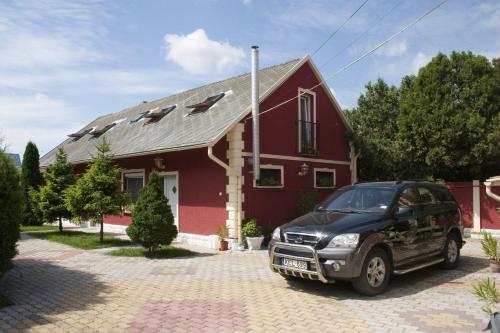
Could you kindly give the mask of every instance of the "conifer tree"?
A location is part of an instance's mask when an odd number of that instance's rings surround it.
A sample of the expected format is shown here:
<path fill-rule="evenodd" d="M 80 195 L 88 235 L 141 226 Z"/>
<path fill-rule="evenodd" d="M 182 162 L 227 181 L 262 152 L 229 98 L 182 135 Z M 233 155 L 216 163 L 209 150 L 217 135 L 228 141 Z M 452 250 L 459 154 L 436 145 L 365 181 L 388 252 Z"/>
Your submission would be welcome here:
<path fill-rule="evenodd" d="M 40 171 L 39 162 L 39 153 L 35 144 L 30 141 L 26 146 L 23 157 L 21 170 L 22 179 L 21 179 L 23 190 L 23 195 L 24 207 L 22 224 L 27 225 L 40 225 L 44 223 L 37 208 L 37 204 L 31 199 L 34 197 L 30 196 L 30 189 L 38 191 L 43 179 Z"/>
<path fill-rule="evenodd" d="M 158 173 L 154 171 L 150 175 L 148 184 L 139 192 L 139 197 L 132 211 L 132 223 L 127 229 L 127 233 L 132 241 L 141 243 L 151 253 L 161 245 L 169 245 L 177 235 L 178 231 L 174 223 L 174 218 L 167 198 L 165 197 Z"/>
<path fill-rule="evenodd" d="M 104 241 L 103 221 L 104 215 L 119 215 L 122 211 L 122 207 L 129 202 L 129 197 L 128 193 L 119 192 L 120 184 L 121 169 L 115 165 L 109 153 L 111 149 L 110 145 L 104 136 L 101 142 L 96 146 L 97 154 L 93 156 L 89 164 L 87 171 L 76 181 L 75 185 L 71 186 L 66 190 L 65 202 L 68 209 L 76 218 L 87 220 L 92 220 L 100 225 L 100 242 Z"/>
<path fill-rule="evenodd" d="M 38 202 L 39 208 L 43 215 L 44 220 L 51 222 L 58 220 L 59 224 L 59 231 L 62 232 L 62 219 L 64 218 L 71 219 L 71 213 L 66 207 L 64 199 L 66 189 L 74 183 L 74 178 L 72 165 L 67 162 L 67 155 L 63 149 L 60 147 L 56 154 L 56 159 L 54 163 L 49 166 L 44 174 L 45 185 L 41 187 L 38 196 Z"/>

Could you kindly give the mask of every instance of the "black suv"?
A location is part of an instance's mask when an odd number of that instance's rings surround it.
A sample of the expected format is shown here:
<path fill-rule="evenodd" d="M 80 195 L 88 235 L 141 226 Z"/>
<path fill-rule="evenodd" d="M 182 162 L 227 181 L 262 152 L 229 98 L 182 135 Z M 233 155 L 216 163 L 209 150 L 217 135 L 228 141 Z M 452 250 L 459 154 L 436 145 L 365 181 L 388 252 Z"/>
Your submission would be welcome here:
<path fill-rule="evenodd" d="M 445 186 L 427 182 L 384 182 L 382 183 L 363 183 L 341 188 L 321 203 L 311 212 L 275 229 L 269 246 L 270 264 L 272 270 L 287 278 L 303 278 L 330 283 L 337 279 L 350 280 L 357 291 L 366 295 L 375 295 L 385 291 L 391 274 L 404 274 L 421 268 L 440 263 L 445 269 L 452 269 L 457 267 L 463 242 L 463 229 L 461 213 L 454 198 Z"/>

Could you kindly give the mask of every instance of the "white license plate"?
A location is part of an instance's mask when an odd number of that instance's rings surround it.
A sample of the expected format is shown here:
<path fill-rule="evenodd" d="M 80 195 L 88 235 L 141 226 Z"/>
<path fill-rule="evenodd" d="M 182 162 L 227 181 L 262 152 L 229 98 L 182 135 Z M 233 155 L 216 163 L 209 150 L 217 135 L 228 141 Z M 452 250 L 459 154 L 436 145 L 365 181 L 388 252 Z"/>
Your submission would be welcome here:
<path fill-rule="evenodd" d="M 298 260 L 283 258 L 282 261 L 282 265 L 288 267 L 295 268 L 303 270 L 307 270 L 307 262 Z"/>

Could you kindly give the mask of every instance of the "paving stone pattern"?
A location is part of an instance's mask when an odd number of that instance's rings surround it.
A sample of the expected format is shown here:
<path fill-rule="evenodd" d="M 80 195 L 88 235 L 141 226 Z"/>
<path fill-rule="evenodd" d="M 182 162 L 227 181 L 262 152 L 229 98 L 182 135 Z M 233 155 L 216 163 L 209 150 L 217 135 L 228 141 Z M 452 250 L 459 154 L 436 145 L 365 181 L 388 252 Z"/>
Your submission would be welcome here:
<path fill-rule="evenodd" d="M 471 283 L 492 274 L 488 272 L 488 261 L 482 256 L 479 243 L 470 239 L 462 252 L 462 261 L 458 270 L 446 271 L 433 267 L 403 276 L 393 276 L 387 293 L 371 298 L 356 295 L 349 283 L 340 282 L 330 285 L 309 281 L 286 281 L 267 267 L 267 251 L 206 254 L 196 257 L 157 260 L 106 256 L 105 250 L 83 251 L 47 241 L 24 236 L 18 245 L 19 253 L 14 262 L 14 268 L 0 280 L 0 289 L 15 305 L 0 310 L 0 332 L 135 332 L 308 332 L 479 332 L 486 326 L 486 318 L 481 310 L 482 304 L 471 293 Z"/>

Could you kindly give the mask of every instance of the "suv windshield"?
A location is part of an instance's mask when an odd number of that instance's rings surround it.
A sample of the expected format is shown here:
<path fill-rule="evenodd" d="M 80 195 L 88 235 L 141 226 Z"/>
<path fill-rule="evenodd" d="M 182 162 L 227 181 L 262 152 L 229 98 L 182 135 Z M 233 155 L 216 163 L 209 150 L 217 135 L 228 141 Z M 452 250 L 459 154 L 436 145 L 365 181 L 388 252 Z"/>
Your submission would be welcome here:
<path fill-rule="evenodd" d="M 317 210 L 337 211 L 349 213 L 368 212 L 385 212 L 393 200 L 396 192 L 396 189 L 388 187 L 348 187 L 346 188 L 340 189 L 320 204 L 317 208 Z"/>

